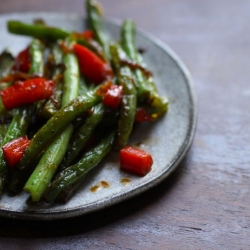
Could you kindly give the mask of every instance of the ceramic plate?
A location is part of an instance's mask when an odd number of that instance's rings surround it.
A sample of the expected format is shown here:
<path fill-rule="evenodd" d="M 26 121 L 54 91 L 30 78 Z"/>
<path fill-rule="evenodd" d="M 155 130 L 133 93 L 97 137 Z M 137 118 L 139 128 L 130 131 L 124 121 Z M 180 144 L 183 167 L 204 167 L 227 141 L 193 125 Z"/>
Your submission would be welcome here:
<path fill-rule="evenodd" d="M 11 197 L 5 194 L 0 198 L 0 216 L 23 219 L 38 219 L 49 220 L 73 217 L 102 209 L 109 206 L 125 200 L 141 193 L 156 185 L 164 179 L 176 168 L 187 152 L 191 145 L 195 130 L 196 122 L 196 104 L 193 87 L 188 71 L 171 49 L 157 39 L 138 30 L 136 38 L 137 46 L 146 49 L 144 56 L 149 69 L 153 72 L 158 89 L 161 94 L 166 96 L 170 99 L 169 111 L 163 118 L 156 122 L 151 124 L 141 124 L 136 126 L 129 144 L 134 145 L 140 145 L 141 148 L 151 153 L 154 161 L 152 171 L 144 177 L 137 177 L 124 172 L 119 169 L 119 157 L 117 153 L 110 154 L 95 170 L 88 175 L 78 193 L 65 204 L 50 204 L 28 205 L 26 201 L 29 196 L 24 192 L 15 197 Z M 26 13 L 24 14 L 9 14 L 0 16 L 0 36 L 1 38 L 0 49 L 7 48 L 15 54 L 25 47 L 31 40 L 31 38 L 24 37 L 8 34 L 6 27 L 6 20 L 13 19 L 29 22 L 37 18 L 41 18 L 46 20 L 47 24 L 73 30 L 82 31 L 86 26 L 84 18 L 78 15 L 47 13 Z M 119 39 L 120 30 L 119 22 L 113 21 L 106 21 L 106 28 L 111 38 L 115 40 Z"/>

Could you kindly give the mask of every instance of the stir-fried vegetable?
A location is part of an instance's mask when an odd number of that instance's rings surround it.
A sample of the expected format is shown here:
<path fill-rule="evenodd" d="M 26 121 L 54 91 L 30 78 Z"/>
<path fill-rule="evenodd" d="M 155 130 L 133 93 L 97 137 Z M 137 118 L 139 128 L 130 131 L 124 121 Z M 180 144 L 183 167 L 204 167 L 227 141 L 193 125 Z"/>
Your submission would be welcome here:
<path fill-rule="evenodd" d="M 151 122 L 166 112 L 168 107 L 168 102 L 166 98 L 160 96 L 155 85 L 152 74 L 146 67 L 142 57 L 138 52 L 135 45 L 135 23 L 128 19 L 122 24 L 120 42 L 114 41 L 106 33 L 99 3 L 94 0 L 86 0 L 86 8 L 89 27 L 86 31 L 66 30 L 59 27 L 47 26 L 44 22 L 31 24 L 25 23 L 15 20 L 8 21 L 7 26 L 10 33 L 33 37 L 32 41 L 14 58 L 9 52 L 4 51 L 0 56 L 0 115 L 3 122 L 0 126 L 1 147 L 0 154 L 0 193 L 4 188 L 8 188 L 16 194 L 24 189 L 29 193 L 33 201 L 37 202 L 43 199 L 48 202 L 60 199 L 68 199 L 83 181 L 88 172 L 96 167 L 111 150 L 120 150 L 120 163 L 121 169 L 143 176 L 149 172 L 153 163 L 152 155 L 142 150 L 128 145 L 135 122 Z"/>

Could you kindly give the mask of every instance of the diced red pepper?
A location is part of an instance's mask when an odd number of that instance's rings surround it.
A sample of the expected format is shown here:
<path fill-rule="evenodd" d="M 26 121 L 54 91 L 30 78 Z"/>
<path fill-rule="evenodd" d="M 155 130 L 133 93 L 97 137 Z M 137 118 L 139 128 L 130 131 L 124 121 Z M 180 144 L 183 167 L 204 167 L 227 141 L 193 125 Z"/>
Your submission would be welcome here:
<path fill-rule="evenodd" d="M 16 56 L 12 70 L 13 69 L 15 71 L 26 73 L 29 71 L 31 62 L 30 61 L 29 47 L 23 50 Z"/>
<path fill-rule="evenodd" d="M 87 48 L 83 46 L 78 44 L 74 44 L 73 48 L 75 53 L 76 54 L 78 59 L 81 72 L 86 76 L 92 81 L 95 83 L 100 83 L 106 79 L 113 75 L 113 71 L 108 63 L 104 62 L 93 52 Z"/>
<path fill-rule="evenodd" d="M 153 160 L 151 155 L 143 150 L 130 146 L 126 146 L 126 147 L 120 150 L 120 165 L 121 169 L 125 170 L 130 172 L 141 176 L 145 176 L 148 172 L 150 172 L 152 164 L 153 164 Z"/>
<path fill-rule="evenodd" d="M 11 141 L 4 145 L 2 148 L 5 159 L 7 163 L 10 168 L 14 168 L 17 163 L 19 162 L 22 157 L 24 153 L 24 152 L 29 145 L 30 143 L 30 141 L 27 136 L 23 136 L 23 137 L 18 138 Z"/>
<path fill-rule="evenodd" d="M 111 85 L 104 96 L 103 101 L 104 105 L 114 109 L 118 108 L 119 105 L 121 101 L 122 97 L 122 93 L 123 91 L 122 86 L 116 85 Z"/>
<path fill-rule="evenodd" d="M 144 109 L 146 108 L 141 107 L 139 108 L 137 108 L 135 118 L 135 122 L 149 122 L 153 121 L 153 119 L 150 114 L 148 114 L 146 110 Z"/>
<path fill-rule="evenodd" d="M 1 90 L 1 95 L 3 103 L 5 108 L 9 110 L 26 104 L 30 104 L 39 100 L 48 98 L 52 95 L 55 84 L 53 81 L 44 79 L 45 78 L 34 78 L 24 81 L 19 81 L 10 87 L 7 88 L 2 91 Z"/>

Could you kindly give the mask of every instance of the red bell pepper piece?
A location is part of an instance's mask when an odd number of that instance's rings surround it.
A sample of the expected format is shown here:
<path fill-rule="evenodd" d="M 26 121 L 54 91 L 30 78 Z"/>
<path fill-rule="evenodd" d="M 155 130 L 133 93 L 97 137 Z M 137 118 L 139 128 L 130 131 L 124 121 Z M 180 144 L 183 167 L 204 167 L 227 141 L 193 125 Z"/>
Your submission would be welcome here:
<path fill-rule="evenodd" d="M 16 56 L 12 70 L 25 73 L 28 73 L 31 64 L 30 60 L 29 47 L 23 50 Z"/>
<path fill-rule="evenodd" d="M 130 172 L 141 176 L 145 176 L 148 172 L 150 172 L 153 161 L 152 156 L 148 153 L 140 149 L 130 146 L 126 146 L 126 147 L 120 150 L 120 163 L 121 169 L 123 169 Z"/>
<path fill-rule="evenodd" d="M 74 44 L 73 47 L 74 51 L 77 56 L 79 63 L 80 69 L 82 73 L 95 83 L 100 83 L 111 76 L 113 76 L 113 72 L 109 64 L 105 62 L 104 62 L 93 52 L 87 48 L 83 46 L 78 44 Z"/>
<path fill-rule="evenodd" d="M 52 95 L 55 84 L 53 81 L 44 79 L 45 78 L 34 78 L 22 82 L 20 81 L 17 82 L 13 85 L 1 91 L 1 95 L 3 103 L 5 108 L 9 110 L 26 104 L 30 104 L 39 100 L 48 98 Z"/>
<path fill-rule="evenodd" d="M 122 86 L 116 85 L 111 85 L 104 96 L 103 101 L 104 105 L 114 109 L 118 108 L 119 105 L 121 101 L 122 97 Z"/>
<path fill-rule="evenodd" d="M 141 107 L 139 108 L 137 108 L 135 118 L 135 122 L 149 122 L 153 121 L 153 119 L 150 114 L 148 114 L 146 110 L 144 109 L 146 108 Z"/>
<path fill-rule="evenodd" d="M 29 146 L 30 142 L 30 141 L 27 136 L 23 136 L 13 140 L 4 145 L 2 148 L 5 159 L 7 163 L 10 168 L 14 168 L 15 166 L 20 160 L 24 153 L 25 149 Z"/>

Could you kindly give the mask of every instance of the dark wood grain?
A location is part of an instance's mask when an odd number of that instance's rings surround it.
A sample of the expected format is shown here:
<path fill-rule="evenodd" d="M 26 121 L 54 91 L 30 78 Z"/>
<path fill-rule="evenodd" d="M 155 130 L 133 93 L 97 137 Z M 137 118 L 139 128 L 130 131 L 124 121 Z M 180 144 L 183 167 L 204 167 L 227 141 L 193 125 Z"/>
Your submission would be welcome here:
<path fill-rule="evenodd" d="M 201 1 L 193 0 L 132 0 L 122 1 L 102 0 L 106 16 L 122 19 L 129 17 L 133 18 L 139 27 L 155 35 L 169 45 L 183 60 L 191 72 L 194 81 L 199 102 L 199 117 L 196 135 L 192 148 L 177 170 L 163 183 L 142 195 L 133 199 L 96 213 L 63 221 L 44 222 L 19 221 L 0 218 L 0 233 L 1 249 L 194 249 L 250 249 L 250 167 L 250 37 L 249 25 L 250 21 L 250 1 L 220 0 Z M 23 11 L 56 11 L 84 13 L 84 5 L 82 0 L 65 1 L 57 0 L 44 1 L 24 0 L 0 0 L 0 13 Z"/>

